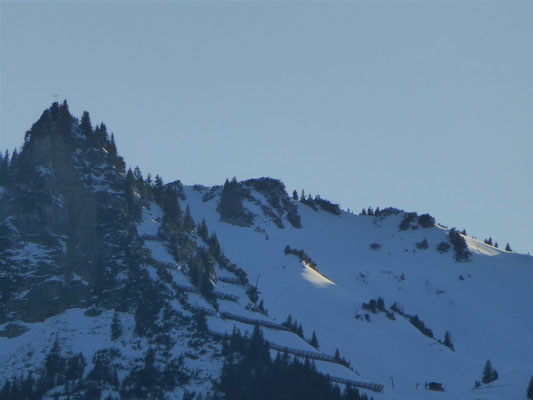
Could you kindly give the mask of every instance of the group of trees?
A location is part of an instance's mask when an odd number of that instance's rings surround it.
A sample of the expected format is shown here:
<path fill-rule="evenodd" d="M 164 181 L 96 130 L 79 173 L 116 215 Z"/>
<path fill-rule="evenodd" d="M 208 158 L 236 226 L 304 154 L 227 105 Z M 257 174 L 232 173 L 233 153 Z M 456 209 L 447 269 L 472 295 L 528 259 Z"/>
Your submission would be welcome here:
<path fill-rule="evenodd" d="M 426 326 L 424 322 L 420 319 L 418 315 L 410 315 L 404 312 L 400 306 L 396 302 L 391 306 L 391 310 L 399 314 L 405 318 L 418 330 L 423 334 L 428 337 L 434 339 L 438 342 L 444 345 L 454 351 L 454 346 L 452 342 L 452 337 L 450 331 L 446 330 L 443 342 L 442 340 L 435 338 L 432 330 Z"/>
<path fill-rule="evenodd" d="M 221 193 L 220 200 L 217 210 L 220 213 L 222 221 L 241 226 L 249 226 L 253 221 L 253 217 L 250 213 L 246 211 L 242 204 L 242 202 L 247 193 L 245 189 L 240 186 L 235 177 L 230 181 L 227 178 Z"/>
<path fill-rule="evenodd" d="M 269 400 L 273 399 L 312 400 L 358 400 L 369 399 L 365 394 L 361 394 L 354 388 L 347 386 L 344 392 L 330 382 L 326 376 L 318 372 L 314 364 L 307 359 L 303 362 L 295 358 L 291 359 L 287 353 L 278 353 L 273 361 L 270 356 L 269 345 L 264 338 L 260 329 L 256 326 L 251 337 L 241 335 L 238 331 L 225 340 L 223 352 L 226 356 L 226 361 L 222 369 L 221 378 L 216 387 L 215 400 L 229 399 L 236 400 Z"/>
<path fill-rule="evenodd" d="M 378 216 L 380 213 L 380 211 L 379 207 L 376 207 L 375 211 L 370 205 L 367 209 L 363 208 L 360 214 L 360 215 L 364 216 L 368 215 L 369 216 Z"/>
<path fill-rule="evenodd" d="M 455 252 L 455 257 L 454 255 L 455 260 L 459 262 L 463 261 L 469 261 L 471 253 L 468 249 L 468 247 L 463 235 L 453 228 L 449 231 L 448 237 L 450 242 L 453 247 Z"/>
<path fill-rule="evenodd" d="M 57 338 L 46 357 L 43 364 L 40 369 L 43 373 L 34 375 L 31 371 L 25 376 L 15 377 L 11 380 L 6 380 L 0 392 L 0 400 L 34 400 L 41 399 L 48 390 L 60 385 L 65 385 L 65 390 L 68 392 L 80 384 L 87 363 L 82 353 L 69 357 L 62 357 L 59 342 Z"/>
<path fill-rule="evenodd" d="M 121 364 L 121 354 L 118 350 L 113 348 L 100 350 L 95 353 L 92 360 L 92 367 L 89 372 L 85 373 L 87 363 L 82 353 L 69 357 L 62 356 L 59 341 L 56 340 L 41 367 L 35 370 L 35 375 L 30 372 L 26 377 L 16 377 L 5 382 L 0 390 L 0 400 L 38 400 L 44 398 L 50 390 L 54 389 L 54 398 L 70 398 L 82 400 L 89 400 L 100 399 L 103 392 L 108 391 L 117 392 L 121 400 L 132 399 L 164 398 L 165 391 L 172 391 L 188 382 L 192 373 L 184 367 L 182 358 L 172 358 L 162 363 L 156 361 L 156 352 L 150 347 L 145 354 L 143 363 L 131 368 L 127 376 L 120 382 L 116 368 Z M 109 400 L 118 398 L 109 396 Z"/>
<path fill-rule="evenodd" d="M 291 248 L 288 244 L 284 249 L 284 254 L 286 255 L 293 254 L 291 255 L 296 255 L 300 260 L 302 262 L 306 263 L 309 267 L 315 269 L 313 270 L 317 270 L 317 265 L 311 258 L 303 249 L 298 250 Z"/>
<path fill-rule="evenodd" d="M 487 239 L 484 239 L 484 243 L 488 245 L 492 246 L 496 248 L 499 248 L 498 244 L 495 240 L 493 244 L 492 236 Z M 509 243 L 507 243 L 505 247 L 505 250 L 509 252 L 511 252 L 513 251 Z"/>
<path fill-rule="evenodd" d="M 310 194 L 306 197 L 304 189 L 302 190 L 299 198 L 296 190 L 294 190 L 292 195 L 292 199 L 296 201 L 300 201 L 301 203 L 305 204 L 313 209 L 313 210 L 318 211 L 318 207 L 334 215 L 340 215 L 341 211 L 339 205 L 328 200 L 321 198 L 318 194 L 314 197 Z"/>
<path fill-rule="evenodd" d="M 289 329 L 295 333 L 302 338 L 304 338 L 304 334 L 302 324 L 297 321 L 297 320 L 293 318 L 291 314 L 289 314 L 287 318 L 281 325 Z M 313 334 L 315 337 L 316 340 L 316 336 L 313 331 Z M 318 345 L 317 340 L 316 343 Z"/>
<path fill-rule="evenodd" d="M 11 171 L 10 167 L 14 166 L 16 164 L 18 157 L 18 152 L 16 148 L 12 153 L 10 158 L 9 152 L 6 150 L 4 155 L 0 154 L 0 186 L 5 186 L 10 180 L 11 175 L 10 171 Z"/>

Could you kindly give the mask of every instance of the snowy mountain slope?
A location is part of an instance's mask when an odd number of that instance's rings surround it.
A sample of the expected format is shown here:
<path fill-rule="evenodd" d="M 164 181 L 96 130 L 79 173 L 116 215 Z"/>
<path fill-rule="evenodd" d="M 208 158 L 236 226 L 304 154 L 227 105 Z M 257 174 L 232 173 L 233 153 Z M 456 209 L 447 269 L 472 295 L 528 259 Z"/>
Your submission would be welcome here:
<path fill-rule="evenodd" d="M 375 399 L 523 399 L 528 381 L 533 374 L 533 257 L 503 251 L 435 224 L 432 218 L 387 208 L 376 215 L 354 215 L 321 198 L 290 198 L 281 182 L 267 177 L 212 187 L 185 187 L 178 181 L 164 185 L 160 178 L 144 178 L 138 169 L 128 171 L 104 125 L 92 128 L 87 112 L 80 122 L 69 114 L 67 103 L 53 105 L 28 132 L 20 154 L 0 159 L 0 396 L 1 400 L 29 397 L 43 398 L 162 399 L 224 399 L 238 381 L 227 381 L 228 370 L 259 351 L 264 337 L 271 345 L 267 350 L 278 369 L 297 359 L 296 368 L 311 373 L 312 365 L 339 386 L 354 385 Z M 474 389 L 488 358 L 499 373 L 499 379 Z M 253 374 L 237 385 L 247 389 L 268 362 L 243 366 Z M 442 384 L 446 392 L 423 390 L 430 381 Z M 321 378 L 316 375 L 304 384 L 308 389 Z M 345 393 L 343 399 L 360 399 L 359 395 Z"/>
<path fill-rule="evenodd" d="M 267 218 L 255 204 L 245 202 L 245 207 L 257 216 L 253 226 L 245 228 L 220 222 L 216 198 L 203 202 L 203 193 L 191 188 L 185 188 L 185 198 L 195 220 L 205 219 L 210 230 L 216 232 L 226 255 L 244 269 L 252 280 L 257 279 L 260 296 L 273 319 L 283 321 L 289 313 L 301 322 L 308 337 L 315 329 L 322 350 L 333 353 L 337 347 L 364 379 L 386 384 L 386 397 L 394 393 L 390 376 L 394 379 L 396 390 L 411 388 L 429 381 L 442 382 L 451 396 L 468 398 L 475 381 L 480 379 L 482 367 L 487 359 L 491 360 L 503 377 L 514 376 L 513 383 L 525 390 L 532 367 L 533 349 L 531 342 L 533 335 L 533 259 L 528 256 L 507 253 L 469 238 L 467 242 L 473 254 L 470 262 L 455 262 L 451 252 L 441 254 L 434 249 L 441 242 L 447 242 L 447 230 L 436 227 L 402 231 L 398 229 L 404 213 L 386 217 L 358 216 L 344 212 L 337 216 L 321 210 L 317 211 L 296 201 L 303 229 L 290 228 L 280 229 Z M 443 341 L 447 330 L 451 332 L 455 351 L 422 334 L 398 314 L 393 322 L 383 313 L 369 314 L 371 321 L 355 318 L 355 314 L 365 315 L 362 303 L 382 296 L 388 309 L 396 301 L 408 315 L 417 315 L 433 331 L 435 338 Z M 295 249 L 303 249 L 316 263 L 323 278 L 309 272 L 295 256 L 283 254 L 286 244 Z M 418 249 L 415 244 L 426 239 L 429 245 L 426 250 Z M 369 247 L 376 242 L 382 246 L 375 251 Z M 252 193 L 259 201 L 262 195 Z"/>

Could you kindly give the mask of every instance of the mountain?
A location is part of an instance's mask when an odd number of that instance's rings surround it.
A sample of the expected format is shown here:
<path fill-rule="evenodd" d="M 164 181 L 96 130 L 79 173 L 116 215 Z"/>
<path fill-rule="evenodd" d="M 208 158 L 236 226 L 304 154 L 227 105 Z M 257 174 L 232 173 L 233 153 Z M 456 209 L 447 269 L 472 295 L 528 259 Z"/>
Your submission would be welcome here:
<path fill-rule="evenodd" d="M 227 181 L 221 186 L 185 186 L 179 181 L 164 184 L 160 177 L 143 176 L 139 169 L 128 170 L 104 124 L 93 127 L 88 112 L 79 120 L 71 115 L 67 103 L 51 105 L 26 134 L 21 151 L 0 158 L 0 399 L 363 399 L 523 399 L 533 372 L 533 257 L 499 249 L 436 223 L 433 217 L 389 208 L 355 215 L 318 196 L 289 195 L 281 181 L 270 178 Z"/>

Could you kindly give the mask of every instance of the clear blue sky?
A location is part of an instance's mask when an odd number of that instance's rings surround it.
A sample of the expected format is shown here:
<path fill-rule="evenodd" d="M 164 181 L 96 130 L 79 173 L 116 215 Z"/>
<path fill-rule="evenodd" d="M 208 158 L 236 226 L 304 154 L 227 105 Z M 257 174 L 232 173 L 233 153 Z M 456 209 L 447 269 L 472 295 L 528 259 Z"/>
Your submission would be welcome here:
<path fill-rule="evenodd" d="M 94 122 L 104 121 L 115 134 L 119 151 L 131 166 L 139 165 L 144 172 L 159 173 L 167 182 L 180 178 L 184 183 L 221 184 L 228 177 L 246 178 L 268 176 L 282 179 L 289 188 L 323 196 L 357 212 L 369 205 L 432 213 L 440 223 L 461 228 L 482 239 L 491 235 L 502 247 L 508 240 L 517 251 L 533 252 L 533 2 L 415 2 L 189 2 L 40 2 L 2 1 L 1 6 L 1 100 L 0 149 L 20 147 L 25 132 L 57 95 L 68 100 L 73 114 L 89 111 Z"/>

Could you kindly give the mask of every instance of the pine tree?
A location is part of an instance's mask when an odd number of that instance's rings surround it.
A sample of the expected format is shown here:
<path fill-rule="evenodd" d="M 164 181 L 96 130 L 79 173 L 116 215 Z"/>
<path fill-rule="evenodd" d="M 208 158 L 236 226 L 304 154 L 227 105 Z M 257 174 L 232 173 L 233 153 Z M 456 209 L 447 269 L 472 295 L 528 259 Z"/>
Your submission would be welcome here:
<path fill-rule="evenodd" d="M 114 341 L 118 339 L 122 334 L 122 327 L 118 313 L 115 310 L 113 317 L 111 325 L 111 340 Z"/>
<path fill-rule="evenodd" d="M 385 306 L 383 298 L 379 297 L 378 297 L 376 305 L 377 310 L 383 311 L 384 313 L 385 309 Z"/>
<path fill-rule="evenodd" d="M 7 151 L 6 150 L 4 158 L 0 152 L 0 186 L 7 184 L 9 176 L 9 155 Z"/>
<path fill-rule="evenodd" d="M 482 379 L 483 384 L 487 384 L 494 381 L 498 379 L 498 374 L 496 370 L 492 367 L 492 363 L 488 359 L 483 370 Z"/>
<path fill-rule="evenodd" d="M 9 168 L 10 166 L 10 172 L 12 176 L 14 172 L 15 173 L 18 167 L 18 161 L 19 157 L 18 150 L 15 148 L 12 152 L 10 159 Z"/>
<path fill-rule="evenodd" d="M 197 228 L 197 232 L 198 236 L 204 240 L 206 242 L 208 241 L 209 235 L 208 230 L 205 219 L 204 218 L 200 224 L 199 224 Z"/>
<path fill-rule="evenodd" d="M 59 384 L 63 382 L 63 375 L 65 368 L 65 360 L 61 357 L 61 353 L 60 348 L 59 341 L 57 337 L 52 347 L 45 360 L 46 378 L 49 385 L 54 385 Z"/>
<path fill-rule="evenodd" d="M 454 348 L 453 344 L 451 340 L 451 335 L 448 330 L 445 332 L 444 345 L 446 346 L 452 350 L 454 350 Z"/>
<path fill-rule="evenodd" d="M 317 349 L 319 349 L 319 345 L 317 337 L 315 331 L 313 331 L 312 337 L 310 341 L 310 344 Z"/>
<path fill-rule="evenodd" d="M 495 249 L 496 248 L 500 247 L 498 246 L 498 242 L 495 242 L 494 245 Z"/>
<path fill-rule="evenodd" d="M 117 148 L 115 142 L 114 135 L 112 132 L 111 137 L 109 143 L 108 150 L 110 155 L 112 156 L 116 156 L 117 154 Z"/>
<path fill-rule="evenodd" d="M 505 249 L 506 251 L 511 252 L 513 251 L 509 243 L 507 243 Z"/>
<path fill-rule="evenodd" d="M 296 190 L 294 190 L 292 195 L 292 199 L 296 201 L 298 200 L 298 194 Z"/>
<path fill-rule="evenodd" d="M 154 186 L 152 191 L 154 196 L 154 200 L 160 205 L 162 204 L 163 200 L 164 187 L 162 178 L 158 175 L 156 175 L 154 183 Z"/>
<path fill-rule="evenodd" d="M 527 391 L 527 399 L 529 400 L 533 400 L 533 376 L 532 376 L 530 381 L 529 384 Z"/>
<path fill-rule="evenodd" d="M 93 133 L 93 129 L 91 124 L 89 112 L 85 111 L 84 111 L 81 118 L 80 124 L 80 128 L 82 132 L 86 137 L 90 137 Z"/>
<path fill-rule="evenodd" d="M 187 205 L 185 215 L 184 214 L 183 228 L 188 232 L 192 232 L 196 225 L 191 215 L 190 209 L 189 205 Z"/>
<path fill-rule="evenodd" d="M 366 216 L 367 214 L 367 212 L 365 208 L 363 208 L 361 212 L 361 215 Z"/>

